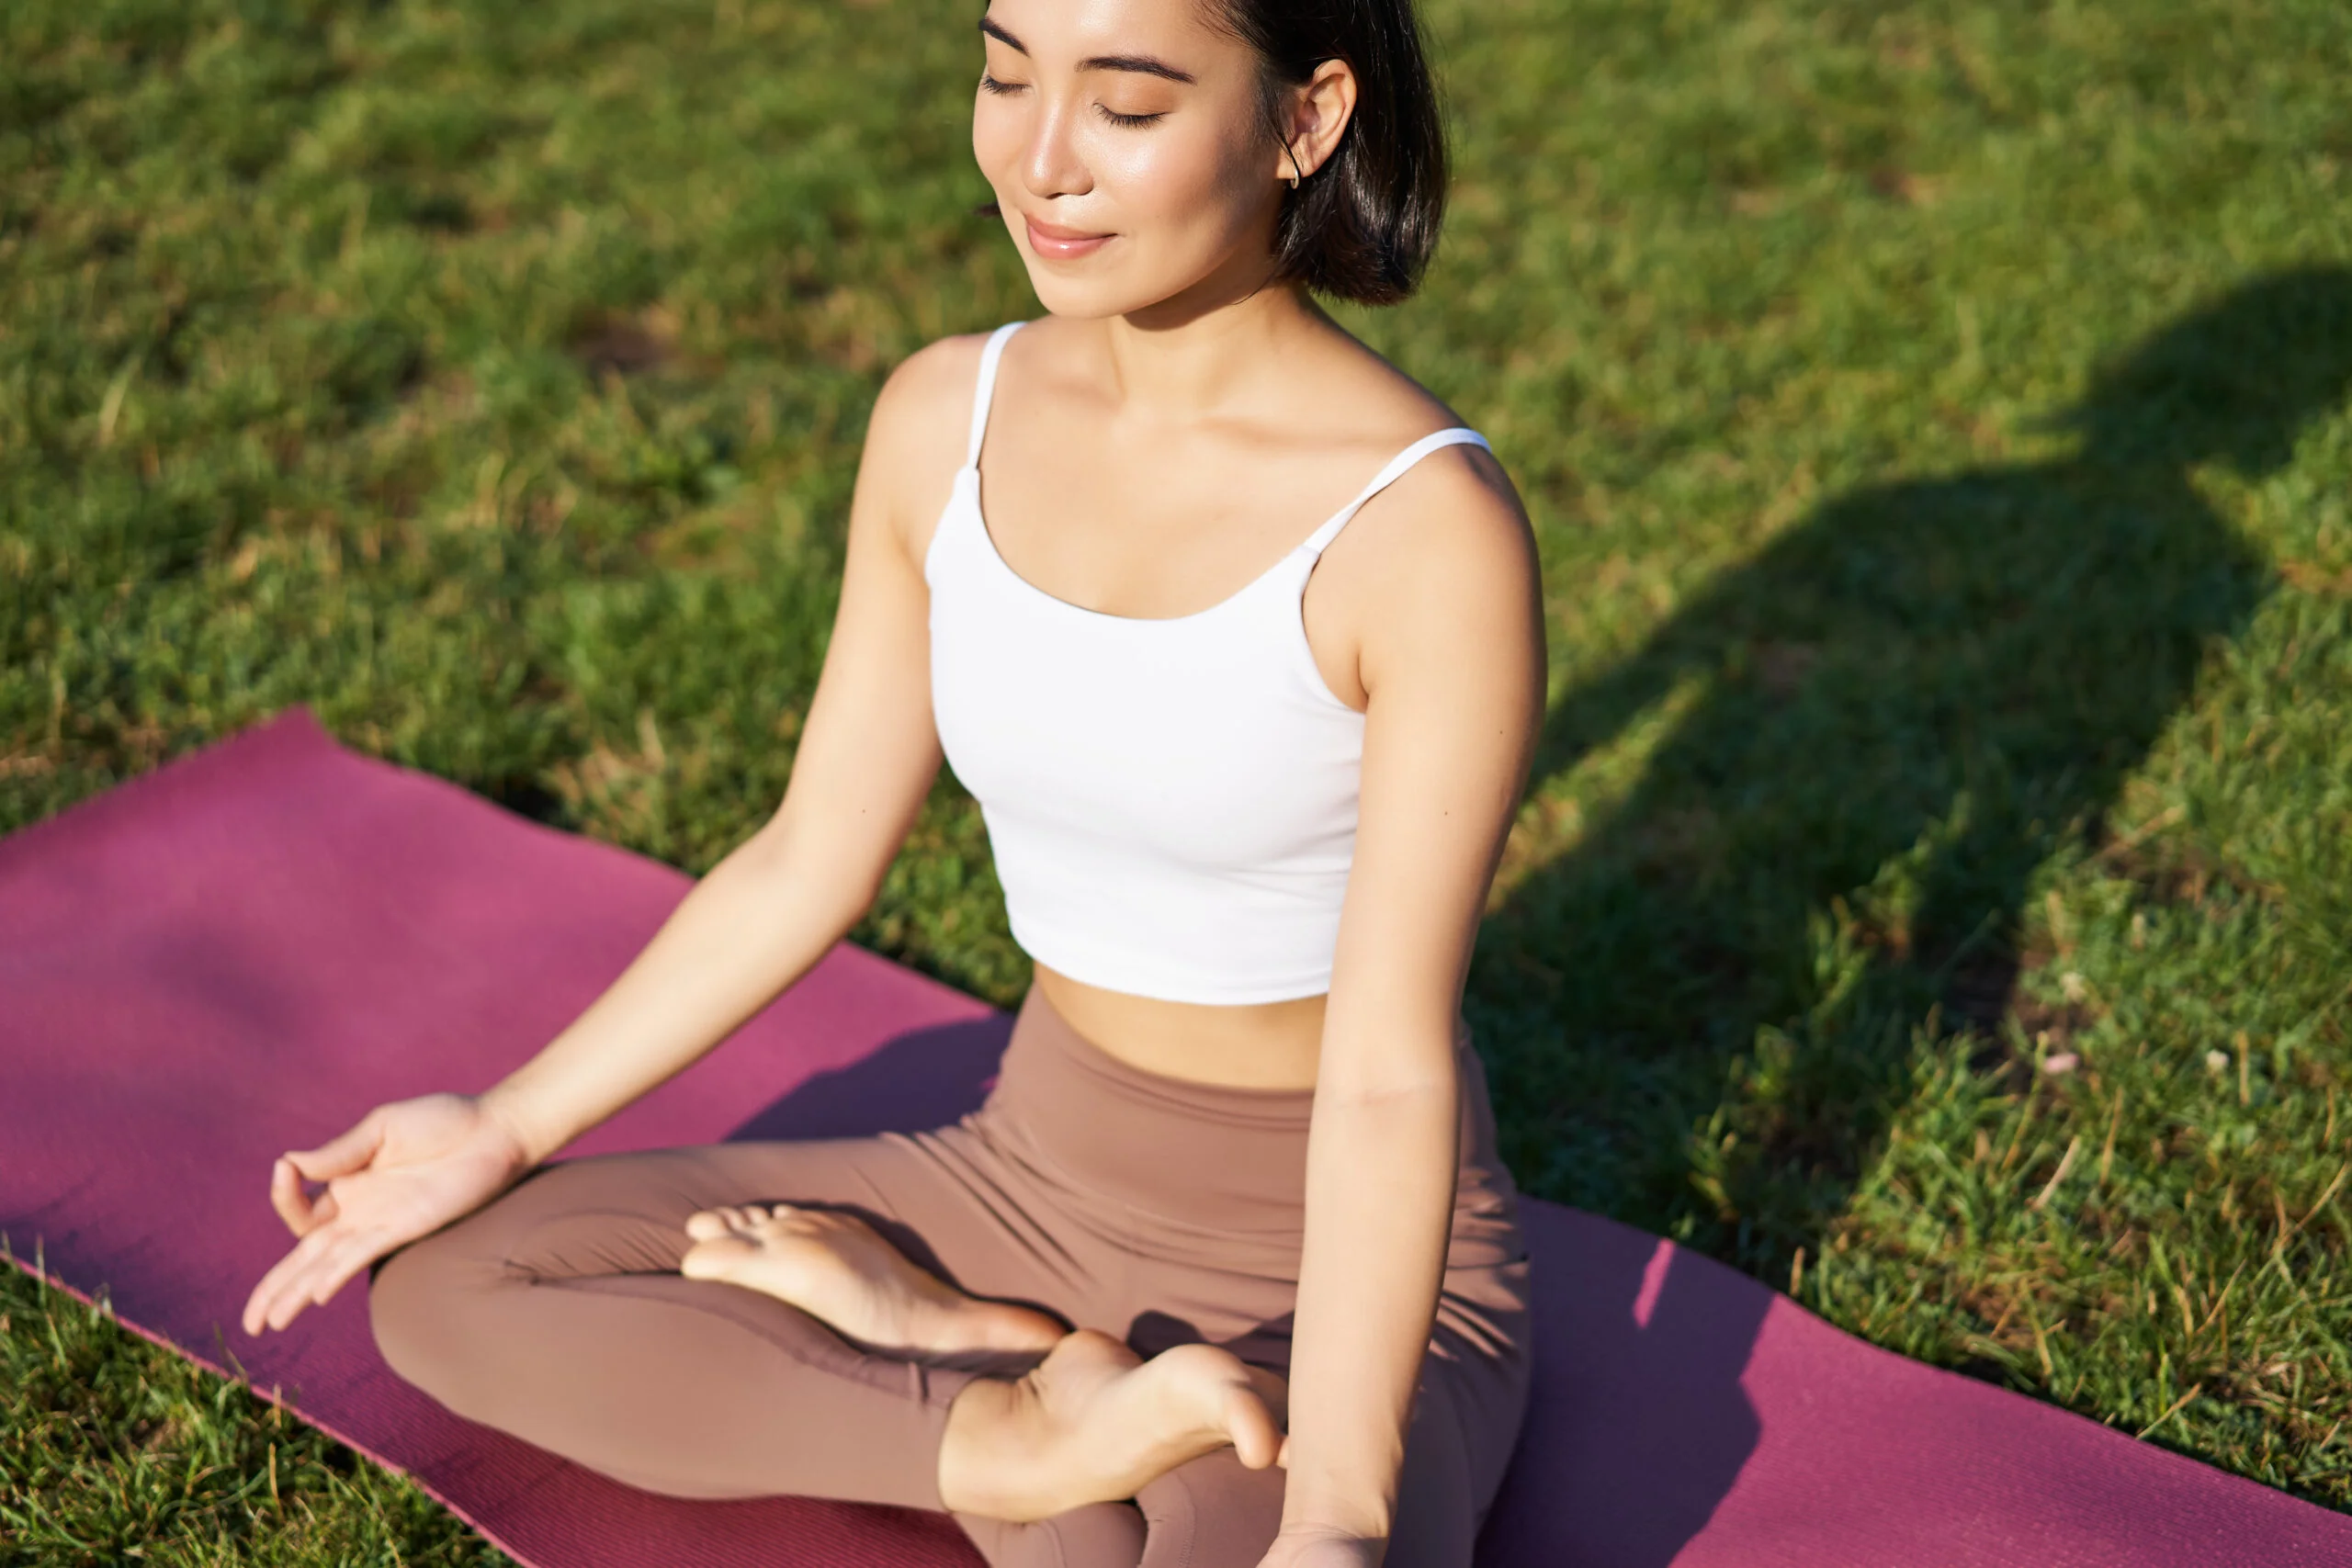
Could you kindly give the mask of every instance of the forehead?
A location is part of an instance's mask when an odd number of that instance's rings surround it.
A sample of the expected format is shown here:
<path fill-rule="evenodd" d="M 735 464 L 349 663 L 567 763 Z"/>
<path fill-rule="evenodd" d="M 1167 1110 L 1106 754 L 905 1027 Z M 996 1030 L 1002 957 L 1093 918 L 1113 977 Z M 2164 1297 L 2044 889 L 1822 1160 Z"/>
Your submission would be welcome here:
<path fill-rule="evenodd" d="M 988 32 L 1010 39 L 1039 63 L 1077 68 L 1138 57 L 1157 60 L 1197 77 L 1249 62 L 1249 48 L 1216 22 L 1217 0 L 990 0 L 985 14 Z"/>

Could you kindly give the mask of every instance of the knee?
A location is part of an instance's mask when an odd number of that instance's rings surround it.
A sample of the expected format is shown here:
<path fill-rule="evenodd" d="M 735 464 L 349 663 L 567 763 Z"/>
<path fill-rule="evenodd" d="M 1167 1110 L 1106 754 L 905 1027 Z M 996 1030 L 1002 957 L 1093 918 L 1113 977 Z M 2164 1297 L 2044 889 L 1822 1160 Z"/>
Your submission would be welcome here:
<path fill-rule="evenodd" d="M 472 1316 L 468 1307 L 492 1285 L 492 1273 L 469 1258 L 448 1230 L 410 1243 L 376 1264 L 370 1273 L 367 1295 L 371 1331 L 382 1359 L 401 1379 L 455 1407 L 449 1393 L 463 1383 Z"/>

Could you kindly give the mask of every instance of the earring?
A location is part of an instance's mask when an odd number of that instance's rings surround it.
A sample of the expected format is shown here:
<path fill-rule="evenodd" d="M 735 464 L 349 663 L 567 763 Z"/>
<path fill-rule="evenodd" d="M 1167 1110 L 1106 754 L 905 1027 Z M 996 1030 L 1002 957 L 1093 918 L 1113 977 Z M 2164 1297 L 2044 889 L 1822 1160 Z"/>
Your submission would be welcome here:
<path fill-rule="evenodd" d="M 1290 188 L 1295 191 L 1298 189 L 1304 177 L 1294 149 L 1286 142 L 1285 150 L 1293 164 L 1294 172 L 1289 180 Z"/>

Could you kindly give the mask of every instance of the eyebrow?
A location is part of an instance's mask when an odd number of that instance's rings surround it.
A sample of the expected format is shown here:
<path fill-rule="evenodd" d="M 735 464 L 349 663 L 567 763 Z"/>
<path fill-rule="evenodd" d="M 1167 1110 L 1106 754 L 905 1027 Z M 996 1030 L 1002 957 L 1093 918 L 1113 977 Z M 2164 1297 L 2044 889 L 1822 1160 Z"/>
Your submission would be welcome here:
<path fill-rule="evenodd" d="M 1093 55 L 1080 62 L 1079 70 L 1108 70 L 1152 75 L 1181 84 L 1193 85 L 1197 80 L 1192 74 L 1156 58 L 1146 55 Z M 990 18 L 983 17 L 978 24 L 981 31 L 1025 55 L 1029 52 L 1019 39 Z"/>

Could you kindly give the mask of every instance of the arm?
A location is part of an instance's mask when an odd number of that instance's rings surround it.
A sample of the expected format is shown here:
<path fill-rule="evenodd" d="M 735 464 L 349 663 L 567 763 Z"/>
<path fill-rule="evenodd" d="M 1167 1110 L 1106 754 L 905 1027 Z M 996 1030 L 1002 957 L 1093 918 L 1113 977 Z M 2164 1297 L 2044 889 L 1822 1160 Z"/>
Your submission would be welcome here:
<path fill-rule="evenodd" d="M 372 1260 L 477 1208 L 556 1150 L 697 1060 L 825 956 L 870 904 L 938 770 L 941 755 L 931 712 L 926 588 L 910 542 L 910 475 L 936 474 L 943 493 L 952 456 L 938 434 L 957 429 L 970 378 L 968 344 L 939 344 L 899 367 L 876 402 L 852 503 L 842 588 L 833 629 L 784 799 L 773 818 L 695 886 L 637 958 L 590 1007 L 528 1061 L 481 1096 L 434 1094 L 379 1107 L 327 1145 L 282 1156 L 272 1168 L 271 1201 L 300 1241 L 253 1290 L 243 1317 L 247 1333 L 285 1325 L 309 1304 L 322 1303 Z M 315 1201 L 305 1193 L 304 1179 L 327 1183 Z"/>
<path fill-rule="evenodd" d="M 1544 696 L 1543 624 L 1533 541 L 1497 468 L 1473 459 L 1487 486 L 1437 475 L 1419 494 L 1442 499 L 1391 513 L 1389 519 L 1425 537 L 1382 554 L 1388 563 L 1364 582 L 1361 671 L 1368 694 L 1359 825 L 1326 1018 L 1308 1156 L 1306 1237 L 1295 1329 L 1283 1534 L 1267 1562 L 1375 1563 L 1388 1536 L 1410 1407 L 1435 1310 L 1451 1226 L 1460 1111 L 1453 1033 L 1475 934 L 1532 754 Z"/>
<path fill-rule="evenodd" d="M 575 1022 L 483 1096 L 483 1107 L 511 1127 L 536 1163 L 700 1058 L 822 959 L 871 905 L 941 765 L 929 689 L 928 592 L 891 491 L 920 454 L 907 450 L 942 424 L 915 418 L 928 389 L 906 384 L 930 368 L 911 361 L 883 389 L 854 494 L 842 593 L 830 642 L 781 806 L 771 819 L 701 879 L 635 961 Z"/>

